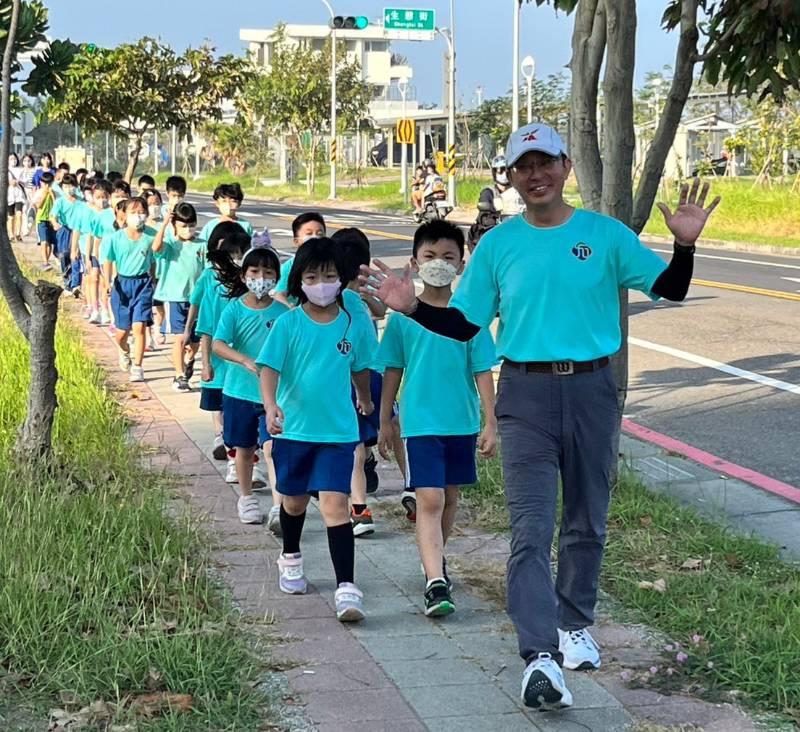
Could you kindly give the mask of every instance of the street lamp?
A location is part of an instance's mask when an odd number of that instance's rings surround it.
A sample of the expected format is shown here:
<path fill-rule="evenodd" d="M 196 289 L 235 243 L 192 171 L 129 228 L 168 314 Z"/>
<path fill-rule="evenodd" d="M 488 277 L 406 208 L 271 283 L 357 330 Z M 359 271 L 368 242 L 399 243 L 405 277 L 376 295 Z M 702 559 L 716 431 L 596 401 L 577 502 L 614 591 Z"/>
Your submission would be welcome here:
<path fill-rule="evenodd" d="M 522 73 L 526 80 L 527 86 L 527 123 L 531 125 L 532 119 L 532 86 L 535 73 L 535 59 L 529 55 L 524 58 L 521 65 Z"/>
<path fill-rule="evenodd" d="M 520 13 L 522 0 L 512 0 L 514 6 L 513 11 L 513 39 L 512 86 L 512 111 L 511 130 L 513 131 L 517 129 L 519 125 L 519 53 L 520 29 Z"/>
<path fill-rule="evenodd" d="M 331 17 L 331 98 L 330 125 L 331 129 L 330 138 L 330 187 L 329 200 L 336 200 L 337 171 L 336 168 L 336 131 L 337 127 L 336 106 L 336 41 L 334 19 L 336 17 L 332 7 L 328 0 L 321 0 L 328 10 Z"/>
<path fill-rule="evenodd" d="M 455 60 L 454 47 L 451 32 L 446 28 L 437 28 L 436 32 L 444 38 L 448 46 L 449 58 L 449 78 L 448 129 L 447 136 L 448 154 L 447 159 L 449 164 L 450 151 L 455 149 Z M 455 187 L 455 174 L 454 169 L 448 165 L 448 205 L 455 207 L 456 202 Z"/>
<path fill-rule="evenodd" d="M 407 143 L 403 141 L 401 149 L 401 187 L 400 191 L 403 196 L 404 203 L 408 204 L 408 183 L 407 185 L 408 174 Z M 408 87 L 408 79 L 402 76 L 398 81 L 397 85 L 402 98 L 402 119 L 405 120 L 406 116 L 406 102 Z"/>

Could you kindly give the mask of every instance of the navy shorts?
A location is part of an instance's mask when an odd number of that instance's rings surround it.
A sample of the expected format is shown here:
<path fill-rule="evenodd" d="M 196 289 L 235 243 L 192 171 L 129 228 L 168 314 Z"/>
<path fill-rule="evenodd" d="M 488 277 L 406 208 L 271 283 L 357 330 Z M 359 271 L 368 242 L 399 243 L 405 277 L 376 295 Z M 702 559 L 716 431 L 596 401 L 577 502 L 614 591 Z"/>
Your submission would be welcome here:
<path fill-rule="evenodd" d="M 169 302 L 169 321 L 171 333 L 177 335 L 183 333 L 185 329 L 190 305 L 188 302 Z M 200 343 L 200 338 L 196 333 L 195 324 L 192 328 L 189 340 L 193 343 Z"/>
<path fill-rule="evenodd" d="M 262 404 L 222 394 L 223 427 L 223 438 L 224 444 L 232 448 L 239 448 L 248 449 L 257 447 L 272 439 L 266 429 L 265 411 Z"/>
<path fill-rule="evenodd" d="M 219 412 L 223 411 L 223 396 L 221 388 L 217 388 L 201 386 L 200 395 L 200 409 L 204 411 Z"/>
<path fill-rule="evenodd" d="M 365 444 L 368 448 L 377 444 L 380 421 L 380 416 L 379 411 L 381 398 L 382 382 L 382 375 L 376 371 L 370 370 L 370 392 L 374 407 L 372 414 L 368 416 L 364 416 L 357 412 L 360 443 Z M 355 389 L 352 387 L 351 392 L 352 403 L 356 406 L 356 396 Z"/>
<path fill-rule="evenodd" d="M 358 443 L 319 443 L 299 441 L 277 438 L 273 441 L 272 456 L 276 471 L 277 489 L 280 494 L 290 496 L 300 496 L 315 492 L 336 492 L 349 495 L 351 490 L 351 481 L 354 462 L 354 452 Z"/>
<path fill-rule="evenodd" d="M 446 436 L 442 437 L 428 436 L 407 437 L 404 441 L 406 452 L 407 472 L 406 487 L 411 489 L 422 488 L 444 488 L 448 486 L 470 485 L 477 482 L 476 461 L 475 456 L 477 440 L 477 434 L 464 436 Z"/>
<path fill-rule="evenodd" d="M 116 327 L 121 330 L 129 331 L 134 323 L 138 322 L 150 325 L 152 321 L 152 302 L 154 287 L 152 279 L 149 273 L 134 277 L 129 277 L 118 275 L 114 281 L 111 296 L 111 306 Z"/>
<path fill-rule="evenodd" d="M 38 242 L 40 243 L 46 243 L 54 247 L 56 244 L 56 235 L 51 222 L 43 221 L 37 224 Z"/>

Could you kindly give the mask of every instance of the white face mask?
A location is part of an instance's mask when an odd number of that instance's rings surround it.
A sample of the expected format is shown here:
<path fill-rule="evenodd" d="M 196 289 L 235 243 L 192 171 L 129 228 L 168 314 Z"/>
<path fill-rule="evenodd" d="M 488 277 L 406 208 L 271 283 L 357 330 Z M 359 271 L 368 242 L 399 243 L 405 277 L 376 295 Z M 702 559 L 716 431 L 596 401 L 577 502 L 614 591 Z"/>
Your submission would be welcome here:
<path fill-rule="evenodd" d="M 158 221 L 162 219 L 161 210 L 161 205 L 150 205 L 148 208 L 148 213 L 151 220 Z"/>
<path fill-rule="evenodd" d="M 434 287 L 443 287 L 451 284 L 457 275 L 458 270 L 454 265 L 441 259 L 434 259 L 425 262 L 419 265 L 419 274 L 424 283 Z"/>
<path fill-rule="evenodd" d="M 506 186 L 509 184 L 509 179 L 506 173 L 498 173 L 496 177 L 496 182 L 501 185 Z"/>
<path fill-rule="evenodd" d="M 329 283 L 323 282 L 312 285 L 302 284 L 302 290 L 310 302 L 319 307 L 327 307 L 335 301 L 341 289 L 341 283 L 339 279 Z"/>
<path fill-rule="evenodd" d="M 129 213 L 126 217 L 126 224 L 128 228 L 132 228 L 140 231 L 144 229 L 147 218 L 146 214 Z"/>
<path fill-rule="evenodd" d="M 261 277 L 246 277 L 245 283 L 249 291 L 259 300 L 265 296 L 276 286 L 276 279 L 268 279 Z"/>
<path fill-rule="evenodd" d="M 219 209 L 221 215 L 226 217 L 230 217 L 235 214 L 238 208 L 238 204 L 225 202 L 220 204 Z"/>

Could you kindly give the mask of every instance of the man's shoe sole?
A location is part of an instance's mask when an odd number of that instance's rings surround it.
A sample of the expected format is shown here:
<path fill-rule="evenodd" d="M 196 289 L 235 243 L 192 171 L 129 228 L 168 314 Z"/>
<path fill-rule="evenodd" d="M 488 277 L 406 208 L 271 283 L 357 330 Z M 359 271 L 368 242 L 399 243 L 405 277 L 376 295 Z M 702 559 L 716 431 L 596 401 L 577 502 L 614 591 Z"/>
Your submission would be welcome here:
<path fill-rule="evenodd" d="M 565 701 L 563 693 L 555 688 L 546 674 L 540 671 L 533 671 L 530 676 L 524 692 L 523 701 L 526 707 L 544 711 L 560 710 L 572 706 L 572 700 Z"/>
<path fill-rule="evenodd" d="M 576 666 L 568 663 L 565 658 L 563 665 L 563 667 L 569 670 L 578 671 L 587 671 L 596 670 L 600 668 L 602 662 L 598 662 L 596 665 L 589 661 L 585 661 Z"/>
<path fill-rule="evenodd" d="M 451 614 L 455 612 L 455 606 L 453 602 L 443 601 L 436 605 L 425 609 L 425 615 L 428 617 L 443 617 Z"/>

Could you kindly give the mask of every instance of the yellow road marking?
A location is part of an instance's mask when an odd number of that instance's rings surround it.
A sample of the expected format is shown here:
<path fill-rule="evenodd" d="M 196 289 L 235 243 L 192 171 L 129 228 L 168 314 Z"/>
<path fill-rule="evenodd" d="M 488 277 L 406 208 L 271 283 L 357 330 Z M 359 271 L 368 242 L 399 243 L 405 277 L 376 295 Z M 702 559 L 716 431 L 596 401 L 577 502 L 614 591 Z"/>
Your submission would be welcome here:
<path fill-rule="evenodd" d="M 793 301 L 800 301 L 800 294 L 746 286 L 742 285 L 698 279 L 693 279 L 691 284 L 702 286 L 728 290 L 788 300 Z"/>

